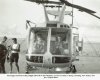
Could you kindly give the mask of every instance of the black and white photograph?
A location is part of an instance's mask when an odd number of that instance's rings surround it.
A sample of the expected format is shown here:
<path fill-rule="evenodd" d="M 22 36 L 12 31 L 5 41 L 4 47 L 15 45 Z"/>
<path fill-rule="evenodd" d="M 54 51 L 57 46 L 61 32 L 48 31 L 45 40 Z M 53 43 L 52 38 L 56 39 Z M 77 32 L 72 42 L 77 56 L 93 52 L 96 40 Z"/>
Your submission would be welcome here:
<path fill-rule="evenodd" d="M 0 0 L 0 74 L 28 74 L 79 74 L 100 74 L 100 0 Z"/>

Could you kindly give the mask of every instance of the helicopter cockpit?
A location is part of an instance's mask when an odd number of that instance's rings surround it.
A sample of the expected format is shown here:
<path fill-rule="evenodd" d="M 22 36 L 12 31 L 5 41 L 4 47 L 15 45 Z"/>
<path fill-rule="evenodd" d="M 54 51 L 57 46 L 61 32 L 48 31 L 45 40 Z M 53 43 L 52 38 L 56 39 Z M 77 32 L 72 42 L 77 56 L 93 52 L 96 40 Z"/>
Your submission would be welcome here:
<path fill-rule="evenodd" d="M 43 63 L 44 61 L 42 60 L 46 60 L 44 58 L 44 55 L 50 53 L 50 56 L 52 56 L 51 58 L 51 62 L 54 63 L 67 63 L 65 62 L 69 59 L 66 58 L 70 57 L 71 53 L 70 55 L 70 30 L 67 28 L 53 28 L 55 27 L 51 28 L 50 27 L 40 28 L 41 27 L 35 28 L 36 27 L 30 29 L 29 40 L 29 45 L 28 54 L 31 54 L 27 56 L 31 56 L 26 58 L 28 59 L 26 60 L 30 61 L 31 60 L 33 62 L 39 63 Z"/>
<path fill-rule="evenodd" d="M 63 54 L 61 55 L 65 54 L 69 54 L 67 53 L 65 52 L 68 50 L 69 42 L 68 44 L 69 40 L 68 36 L 69 38 L 69 33 L 68 29 L 64 28 L 51 28 L 51 32 L 50 45 L 50 51 L 52 54 L 53 55 L 59 55 Z M 32 52 L 31 54 L 44 54 L 46 52 L 47 48 L 48 37 L 49 31 L 48 33 L 49 29 L 50 28 L 35 28 L 31 29 L 29 36 L 29 39 L 30 43 L 29 47 L 32 47 L 31 53 Z M 62 46 L 64 53 L 55 53 L 52 51 L 56 51 L 53 49 L 57 48 L 61 48 Z"/>

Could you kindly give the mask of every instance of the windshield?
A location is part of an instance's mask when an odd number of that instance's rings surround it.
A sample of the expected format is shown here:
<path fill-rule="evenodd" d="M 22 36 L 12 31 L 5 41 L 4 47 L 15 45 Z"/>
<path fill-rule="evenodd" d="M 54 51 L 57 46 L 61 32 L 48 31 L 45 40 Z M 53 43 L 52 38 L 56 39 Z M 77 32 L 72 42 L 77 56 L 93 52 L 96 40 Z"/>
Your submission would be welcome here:
<path fill-rule="evenodd" d="M 34 28 L 32 31 L 31 29 L 30 40 L 30 47 L 32 51 L 32 54 L 44 54 L 45 53 L 47 48 L 46 49 L 47 45 L 47 37 L 48 33 L 47 29 L 43 30 L 45 29 L 37 29 L 35 30 Z"/>
<path fill-rule="evenodd" d="M 50 51 L 53 55 L 62 55 L 69 54 L 69 42 L 68 44 L 69 40 L 69 31 L 61 28 L 56 29 L 58 28 L 53 28 L 51 32 L 51 38 Z"/>

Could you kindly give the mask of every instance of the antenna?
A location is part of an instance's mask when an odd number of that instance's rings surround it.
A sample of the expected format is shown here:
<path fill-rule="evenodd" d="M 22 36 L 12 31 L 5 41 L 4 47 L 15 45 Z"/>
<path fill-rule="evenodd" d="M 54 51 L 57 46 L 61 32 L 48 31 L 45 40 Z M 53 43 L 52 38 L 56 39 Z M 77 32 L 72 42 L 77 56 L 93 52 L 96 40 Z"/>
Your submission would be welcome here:
<path fill-rule="evenodd" d="M 72 27 L 73 25 L 73 6 L 72 8 Z M 72 0 L 72 4 L 73 4 L 73 0 Z"/>

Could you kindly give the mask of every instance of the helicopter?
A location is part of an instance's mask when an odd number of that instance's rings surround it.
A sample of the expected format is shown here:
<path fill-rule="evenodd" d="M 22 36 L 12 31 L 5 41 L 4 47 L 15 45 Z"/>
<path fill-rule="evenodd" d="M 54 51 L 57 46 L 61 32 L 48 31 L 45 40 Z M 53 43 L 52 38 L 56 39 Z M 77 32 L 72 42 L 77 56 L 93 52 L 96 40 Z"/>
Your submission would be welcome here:
<path fill-rule="evenodd" d="M 99 18 L 98 16 L 94 15 L 95 11 L 90 10 L 86 8 L 81 7 L 70 3 L 64 0 L 60 0 L 60 2 L 51 1 L 47 0 L 25 0 L 28 1 L 35 2 L 42 5 L 44 9 L 45 19 L 46 22 L 45 22 L 44 26 L 41 26 L 37 27 L 37 25 L 31 21 L 30 20 L 26 20 L 26 25 L 28 32 L 27 43 L 28 47 L 26 55 L 26 65 L 27 63 L 26 69 L 26 73 L 30 73 L 29 72 L 31 66 L 47 68 L 51 69 L 54 68 L 60 68 L 62 71 L 62 68 L 67 67 L 69 68 L 69 72 L 73 72 L 73 73 L 77 72 L 75 65 L 72 63 L 78 59 L 76 57 L 80 50 L 82 53 L 83 47 L 83 40 L 81 41 L 79 41 L 79 37 L 78 28 L 73 26 L 73 14 L 72 10 L 71 12 L 65 11 L 67 5 L 68 6 L 73 7 L 79 9 L 81 11 L 85 11 L 87 13 L 92 14 L 90 15 L 97 17 L 95 18 Z M 72 18 L 72 24 L 70 25 L 67 24 L 63 22 L 64 18 L 65 15 L 69 15 L 69 13 Z M 49 14 L 55 16 L 56 20 L 57 21 L 50 21 L 48 15 Z M 56 11 L 48 11 L 47 8 L 49 7 L 54 8 L 58 8 L 59 11 L 59 13 Z M 55 4 L 53 5 L 49 5 L 49 3 L 51 4 Z M 76 32 L 73 32 L 73 30 L 76 30 Z M 34 26 L 30 25 L 33 24 L 34 24 Z M 80 43 L 80 47 L 78 46 Z M 66 72 L 68 71 L 66 68 Z M 62 9 L 59 10 L 59 8 L 60 8 Z M 55 5 L 56 3 L 56 7 Z"/>

